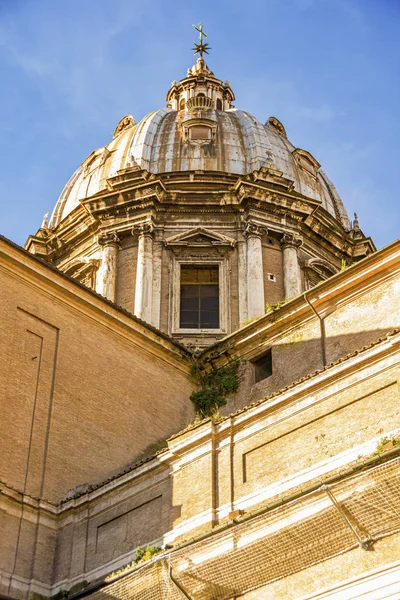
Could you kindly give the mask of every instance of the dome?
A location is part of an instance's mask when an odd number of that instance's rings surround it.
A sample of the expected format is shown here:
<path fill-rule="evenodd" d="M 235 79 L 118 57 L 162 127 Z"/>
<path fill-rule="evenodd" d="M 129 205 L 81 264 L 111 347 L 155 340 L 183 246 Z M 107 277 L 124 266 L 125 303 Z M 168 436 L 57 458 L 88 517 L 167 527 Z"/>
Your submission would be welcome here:
<path fill-rule="evenodd" d="M 174 82 L 167 95 L 168 107 L 150 113 L 137 124 L 131 116 L 124 117 L 117 126 L 112 140 L 105 147 L 93 151 L 73 175 L 65 187 L 55 207 L 49 226 L 54 228 L 85 199 L 107 189 L 107 180 L 132 167 L 143 169 L 155 174 L 184 171 L 217 171 L 244 176 L 267 166 L 281 172 L 283 176 L 293 182 L 293 190 L 321 203 L 322 207 L 342 223 L 345 229 L 350 229 L 349 219 L 343 204 L 335 188 L 321 169 L 320 165 L 310 153 L 295 147 L 287 138 L 284 126 L 273 116 L 264 125 L 248 112 L 234 108 L 232 102 L 234 96 L 229 84 L 217 79 L 200 58 L 194 67 L 188 70 L 188 76 L 179 83 Z"/>
<path fill-rule="evenodd" d="M 340 197 L 312 154 L 290 142 L 283 124 L 272 116 L 264 123 L 234 105 L 235 97 L 229 83 L 216 78 L 202 57 L 206 44 L 195 46 L 201 56 L 182 80 L 173 82 L 166 96 L 167 106 L 148 114 L 138 124 L 130 114 L 122 118 L 107 145 L 92 152 L 72 176 L 58 200 L 49 224 L 47 216 L 36 235 L 28 237 L 25 247 L 62 271 L 169 336 L 194 347 L 205 347 L 238 329 L 243 324 L 264 314 L 268 307 L 297 296 L 373 251 L 373 243 L 360 230 L 357 219 L 351 225 Z"/>

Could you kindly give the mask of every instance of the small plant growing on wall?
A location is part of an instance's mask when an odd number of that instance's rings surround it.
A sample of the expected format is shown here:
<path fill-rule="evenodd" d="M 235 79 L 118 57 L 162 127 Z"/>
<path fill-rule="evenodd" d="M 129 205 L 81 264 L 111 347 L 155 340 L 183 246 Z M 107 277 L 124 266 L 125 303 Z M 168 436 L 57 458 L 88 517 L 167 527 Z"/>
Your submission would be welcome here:
<path fill-rule="evenodd" d="M 275 303 L 267 303 L 266 306 L 266 313 L 274 312 L 293 299 L 291 298 L 286 298 L 286 299 L 279 301 Z"/>
<path fill-rule="evenodd" d="M 135 563 L 143 562 L 149 560 L 154 556 L 161 552 L 163 548 L 152 546 L 148 546 L 144 548 L 140 547 L 137 548 L 136 553 Z"/>
<path fill-rule="evenodd" d="M 239 386 L 239 382 L 237 374 L 239 361 L 233 361 L 225 367 L 219 369 L 215 369 L 203 376 L 199 374 L 202 389 L 192 393 L 189 399 L 194 403 L 197 413 L 201 418 L 212 417 L 218 413 L 218 409 L 227 404 L 226 396 L 230 393 L 236 392 Z"/>
<path fill-rule="evenodd" d="M 384 437 L 379 441 L 376 450 L 374 454 L 377 455 L 381 454 L 381 453 L 394 448 L 396 447 L 400 447 L 400 439 Z"/>

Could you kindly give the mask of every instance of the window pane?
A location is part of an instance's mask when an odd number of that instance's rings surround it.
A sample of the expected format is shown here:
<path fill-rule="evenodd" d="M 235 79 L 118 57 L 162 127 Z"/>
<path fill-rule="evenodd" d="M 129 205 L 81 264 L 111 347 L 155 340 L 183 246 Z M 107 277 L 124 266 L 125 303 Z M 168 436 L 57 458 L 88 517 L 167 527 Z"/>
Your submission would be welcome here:
<path fill-rule="evenodd" d="M 204 328 L 218 328 L 219 326 L 219 311 L 202 311 L 200 317 L 201 323 L 201 327 Z"/>
<path fill-rule="evenodd" d="M 183 329 L 200 329 L 200 325 L 198 322 L 194 323 L 187 323 L 183 321 L 180 323 L 180 327 Z"/>
<path fill-rule="evenodd" d="M 199 323 L 199 312 L 197 311 L 181 311 L 180 319 L 181 323 L 181 327 L 187 327 L 191 325 L 192 326 L 198 327 Z"/>
<path fill-rule="evenodd" d="M 196 329 L 219 329 L 219 267 L 215 265 L 205 266 L 181 265 L 180 325 L 181 328 Z"/>
<path fill-rule="evenodd" d="M 202 297 L 200 300 L 200 307 L 202 311 L 205 310 L 218 310 L 219 306 L 219 298 L 217 297 Z"/>
<path fill-rule="evenodd" d="M 199 285 L 182 285 L 181 288 L 181 298 L 192 298 L 196 297 L 197 298 L 199 297 L 200 287 Z"/>
<path fill-rule="evenodd" d="M 208 285 L 204 285 L 200 286 L 200 294 L 202 298 L 218 298 L 219 296 L 219 287 L 218 285 L 210 284 L 206 284 Z"/>
<path fill-rule="evenodd" d="M 198 310 L 199 308 L 199 298 L 195 297 L 194 298 L 181 296 L 181 301 L 181 306 L 180 304 L 181 311 L 194 310 Z"/>

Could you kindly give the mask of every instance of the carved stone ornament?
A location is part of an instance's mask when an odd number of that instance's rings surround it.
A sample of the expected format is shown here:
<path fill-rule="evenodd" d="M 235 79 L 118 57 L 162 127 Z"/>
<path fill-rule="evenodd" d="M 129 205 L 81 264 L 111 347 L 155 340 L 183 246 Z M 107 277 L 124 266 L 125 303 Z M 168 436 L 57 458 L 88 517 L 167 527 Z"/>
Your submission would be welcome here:
<path fill-rule="evenodd" d="M 218 246 L 234 248 L 236 243 L 236 240 L 220 233 L 212 231 L 202 227 L 197 227 L 166 239 L 164 243 L 166 247 L 188 246 L 207 247 L 205 248 Z"/>
<path fill-rule="evenodd" d="M 248 237 L 251 236 L 262 237 L 267 235 L 268 234 L 268 230 L 267 228 L 256 223 L 250 222 L 249 222 L 245 224 L 244 234 Z"/>
<path fill-rule="evenodd" d="M 114 138 L 122 131 L 127 128 L 136 125 L 136 121 L 134 119 L 131 115 L 127 115 L 122 119 L 121 119 L 116 128 L 113 135 Z"/>
<path fill-rule="evenodd" d="M 283 249 L 291 247 L 298 248 L 302 246 L 303 242 L 303 238 L 300 236 L 293 233 L 285 233 L 282 237 L 281 241 L 282 249 Z"/>
<path fill-rule="evenodd" d="M 154 224 L 151 222 L 145 222 L 133 226 L 132 229 L 132 235 L 136 234 L 137 235 L 139 236 L 144 235 L 153 235 L 154 231 Z"/>
<path fill-rule="evenodd" d="M 287 136 L 286 131 L 282 123 L 276 118 L 272 116 L 268 119 L 268 120 L 267 124 L 275 130 L 278 134 L 287 139 Z"/>
<path fill-rule="evenodd" d="M 116 244 L 119 242 L 119 238 L 116 232 L 115 231 L 111 231 L 109 232 L 103 232 L 99 233 L 98 237 L 98 241 L 99 245 L 105 246 L 107 245 Z"/>

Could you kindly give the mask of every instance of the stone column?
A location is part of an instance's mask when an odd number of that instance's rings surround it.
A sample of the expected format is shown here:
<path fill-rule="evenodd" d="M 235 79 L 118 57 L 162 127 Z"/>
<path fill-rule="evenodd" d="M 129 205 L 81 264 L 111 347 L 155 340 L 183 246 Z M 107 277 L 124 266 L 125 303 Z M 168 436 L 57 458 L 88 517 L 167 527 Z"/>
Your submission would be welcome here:
<path fill-rule="evenodd" d="M 153 277 L 153 225 L 150 223 L 145 223 L 133 229 L 138 233 L 138 251 L 137 264 L 134 313 L 137 317 L 150 324 L 152 323 L 152 299 Z"/>
<path fill-rule="evenodd" d="M 238 293 L 239 315 L 239 326 L 242 326 L 244 322 L 246 322 L 248 318 L 247 284 L 247 250 L 246 239 L 238 240 L 237 246 L 238 260 Z"/>
<path fill-rule="evenodd" d="M 102 247 L 102 253 L 101 262 L 96 279 L 96 291 L 108 299 L 115 302 L 116 298 L 116 276 L 117 266 L 118 244 L 119 239 L 116 232 L 101 232 L 98 237 L 98 242 Z"/>
<path fill-rule="evenodd" d="M 298 257 L 298 249 L 302 244 L 302 238 L 292 233 L 285 233 L 282 238 L 281 242 L 283 253 L 283 269 L 284 291 L 285 299 L 296 297 L 301 293 L 301 275 Z"/>
<path fill-rule="evenodd" d="M 162 267 L 162 259 L 163 243 L 160 239 L 156 241 L 153 241 L 153 258 L 152 263 L 153 275 L 152 298 L 152 315 L 151 324 L 159 329 L 160 327 L 161 303 L 161 289 Z"/>
<path fill-rule="evenodd" d="M 248 223 L 245 232 L 247 239 L 247 293 L 248 315 L 249 319 L 259 317 L 265 314 L 264 281 L 263 269 L 262 248 L 261 237 L 267 234 L 267 229 L 254 223 Z"/>

